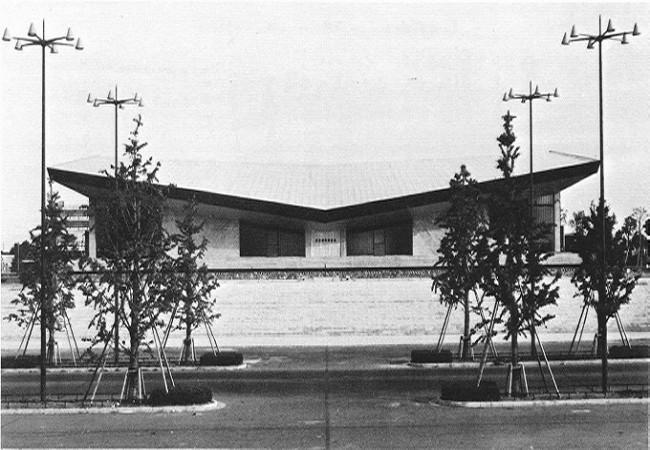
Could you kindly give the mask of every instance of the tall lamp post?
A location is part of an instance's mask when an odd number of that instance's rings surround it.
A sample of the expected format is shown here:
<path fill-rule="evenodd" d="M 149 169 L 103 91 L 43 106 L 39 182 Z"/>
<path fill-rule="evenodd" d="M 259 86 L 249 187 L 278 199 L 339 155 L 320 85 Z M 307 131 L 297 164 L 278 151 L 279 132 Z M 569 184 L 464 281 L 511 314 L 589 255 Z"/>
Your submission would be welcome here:
<path fill-rule="evenodd" d="M 118 88 L 116 84 L 115 89 L 115 96 L 112 95 L 112 91 L 109 91 L 107 98 L 93 98 L 91 94 L 88 94 L 87 103 L 91 103 L 94 107 L 98 107 L 102 105 L 110 105 L 114 106 L 114 122 L 115 128 L 114 151 L 114 164 L 115 186 L 116 192 L 118 187 L 117 176 L 118 178 L 118 109 L 124 109 L 124 105 L 136 105 L 140 107 L 144 106 L 141 98 L 135 93 L 133 97 L 121 99 L 118 98 Z M 116 286 L 114 290 L 115 301 L 114 322 L 114 362 L 116 366 L 119 362 L 119 294 Z"/>
<path fill-rule="evenodd" d="M 16 41 L 15 50 L 22 51 L 24 47 L 35 46 L 40 46 L 42 50 L 42 104 L 41 117 L 42 121 L 41 140 L 41 216 L 40 253 L 40 282 L 41 286 L 40 305 L 41 314 L 40 323 L 40 394 L 41 402 L 46 402 L 46 368 L 45 364 L 46 354 L 46 335 L 47 329 L 46 325 L 48 309 L 45 293 L 45 237 L 45 170 L 46 166 L 45 161 L 45 61 L 46 47 L 53 53 L 58 53 L 57 46 L 69 46 L 79 50 L 83 50 L 81 39 L 77 39 L 76 44 L 69 43 L 75 39 L 69 27 L 65 36 L 45 39 L 45 24 L 43 20 L 42 36 L 38 35 L 33 23 L 29 25 L 28 37 L 12 37 L 7 28 L 5 28 L 2 40 L 10 43 L 12 39 Z"/>
<path fill-rule="evenodd" d="M 529 212 L 532 227 L 534 219 L 534 183 L 533 160 L 533 100 L 544 99 L 549 103 L 552 97 L 559 97 L 557 88 L 551 93 L 540 93 L 538 85 L 533 93 L 532 81 L 529 81 L 529 94 L 514 94 L 512 89 L 503 95 L 503 101 L 506 102 L 510 100 L 519 100 L 523 103 L 529 102 L 529 194 Z M 534 316 L 530 323 L 531 339 L 531 354 L 536 355 L 535 335 Z M 531 272 L 530 277 L 530 286 L 531 296 L 534 295 L 535 284 Z"/>
<path fill-rule="evenodd" d="M 606 220 L 604 208 L 605 201 L 604 186 L 604 152 L 603 129 L 603 100 L 602 77 L 602 42 L 606 40 L 614 40 L 619 41 L 624 45 L 628 44 L 627 35 L 636 36 L 640 35 L 636 22 L 631 31 L 616 32 L 610 19 L 604 32 L 602 30 L 602 18 L 599 14 L 599 29 L 597 35 L 577 33 L 574 25 L 572 26 L 569 37 L 565 31 L 562 41 L 562 45 L 568 45 L 573 42 L 586 41 L 588 50 L 594 49 L 594 44 L 598 43 L 599 105 L 599 138 L 600 182 L 599 213 L 601 217 L 601 235 L 602 239 L 601 270 L 601 279 L 599 285 L 599 301 L 605 298 L 606 288 L 606 273 L 607 269 L 606 254 Z M 606 391 L 607 363 L 607 349 L 600 348 L 601 356 L 603 376 L 602 387 L 604 392 Z M 598 331 L 599 336 L 606 336 L 606 324 L 601 331 L 600 323 Z"/>

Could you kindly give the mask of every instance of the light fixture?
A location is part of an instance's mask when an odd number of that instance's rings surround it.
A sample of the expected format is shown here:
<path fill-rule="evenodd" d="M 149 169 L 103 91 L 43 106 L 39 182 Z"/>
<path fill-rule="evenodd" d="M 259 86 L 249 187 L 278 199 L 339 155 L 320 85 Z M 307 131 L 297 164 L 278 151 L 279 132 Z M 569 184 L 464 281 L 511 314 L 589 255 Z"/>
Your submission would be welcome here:
<path fill-rule="evenodd" d="M 613 32 L 615 31 L 615 27 L 614 29 L 611 19 L 609 19 L 608 21 L 607 30 L 606 28 L 606 33 Z"/>
<path fill-rule="evenodd" d="M 141 107 L 145 106 L 144 105 L 143 101 L 141 98 L 138 102 L 138 106 Z"/>
<path fill-rule="evenodd" d="M 557 98 L 559 97 L 558 90 L 556 87 L 553 94 L 553 96 Z"/>
<path fill-rule="evenodd" d="M 57 54 L 58 52 L 58 50 L 57 50 L 55 45 L 51 45 L 50 48 L 50 52 L 53 54 Z"/>
<path fill-rule="evenodd" d="M 593 49 L 594 47 L 594 45 L 595 41 L 593 40 L 589 40 L 588 42 L 587 49 Z"/>
<path fill-rule="evenodd" d="M 629 44 L 629 42 L 627 40 L 627 34 L 624 33 L 621 41 L 621 44 L 626 45 L 624 44 Z"/>
<path fill-rule="evenodd" d="M 11 36 L 9 32 L 8 28 L 5 28 L 4 33 L 2 39 L 3 41 L 7 41 L 8 42 L 11 40 Z"/>
<path fill-rule="evenodd" d="M 503 100 L 505 102 L 509 101 L 508 100 L 507 95 L 507 93 L 504 93 L 502 101 Z"/>
<path fill-rule="evenodd" d="M 579 36 L 578 35 L 576 32 L 575 25 L 572 25 L 571 32 L 570 34 L 571 38 L 575 38 Z"/>
<path fill-rule="evenodd" d="M 33 23 L 30 23 L 30 24 L 28 32 L 28 36 L 32 37 L 36 37 L 36 35 L 35 28 Z"/>
<path fill-rule="evenodd" d="M 84 48 L 83 43 L 82 45 L 82 40 L 79 38 L 78 37 L 75 47 L 75 49 L 79 50 L 83 50 Z"/>
<path fill-rule="evenodd" d="M 22 43 L 21 45 L 20 41 L 16 41 L 15 50 L 22 51 L 23 47 L 22 49 Z"/>
<path fill-rule="evenodd" d="M 73 41 L 74 39 L 73 34 L 71 28 L 68 28 L 67 33 L 65 39 L 68 41 Z"/>
<path fill-rule="evenodd" d="M 569 42 L 567 37 L 567 33 L 565 31 L 561 44 L 564 45 L 569 45 Z"/>
<path fill-rule="evenodd" d="M 93 106 L 96 107 L 100 106 L 98 101 L 96 98 L 93 103 Z"/>
<path fill-rule="evenodd" d="M 512 87 L 509 91 L 509 98 L 514 98 L 513 90 Z"/>
<path fill-rule="evenodd" d="M 637 36 L 641 34 L 638 30 L 638 27 L 636 23 L 635 22 L 632 34 L 633 36 Z"/>
<path fill-rule="evenodd" d="M 535 90 L 533 95 L 539 96 L 540 94 L 538 85 L 536 85 Z"/>
<path fill-rule="evenodd" d="M 89 92 L 87 99 L 87 103 L 93 103 L 92 95 Z"/>
<path fill-rule="evenodd" d="M 109 92 L 107 96 L 107 99 L 110 100 L 114 100 L 112 93 L 112 90 L 109 90 Z"/>

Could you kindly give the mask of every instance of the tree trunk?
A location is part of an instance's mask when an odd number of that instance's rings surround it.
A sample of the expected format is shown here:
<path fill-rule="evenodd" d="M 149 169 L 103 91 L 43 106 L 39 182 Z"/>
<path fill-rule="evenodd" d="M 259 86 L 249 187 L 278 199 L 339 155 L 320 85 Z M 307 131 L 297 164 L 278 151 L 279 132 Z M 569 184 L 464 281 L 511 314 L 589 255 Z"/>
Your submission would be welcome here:
<path fill-rule="evenodd" d="M 603 394 L 607 394 L 608 382 L 608 359 L 607 326 L 607 316 L 603 313 L 597 312 L 598 328 L 598 353 L 601 358 L 601 371 L 602 375 L 601 382 L 601 386 Z"/>
<path fill-rule="evenodd" d="M 141 304 L 139 284 L 139 278 L 136 269 L 132 276 L 132 299 L 130 307 L 130 323 L 128 327 L 130 339 L 129 358 L 129 365 L 127 374 L 126 393 L 126 402 L 132 404 L 138 404 L 142 403 L 144 399 L 143 392 L 143 387 L 140 382 L 139 357 L 139 352 L 140 338 L 139 334 L 140 322 L 140 314 L 138 306 Z"/>
<path fill-rule="evenodd" d="M 462 346 L 462 354 L 461 358 L 464 362 L 470 359 L 470 307 L 469 292 L 466 291 L 464 301 L 464 328 Z"/>
<path fill-rule="evenodd" d="M 192 341 L 192 337 L 191 335 L 192 331 L 191 326 L 191 322 L 188 318 L 186 321 L 186 336 L 183 342 L 182 359 L 180 364 L 189 364 L 190 360 L 192 357 L 192 347 L 191 345 Z M 192 363 L 196 362 L 192 358 Z"/>
<path fill-rule="evenodd" d="M 55 351 L 55 331 L 53 325 L 49 323 L 48 328 L 48 333 L 49 339 L 48 337 L 47 352 L 47 364 L 51 366 L 56 364 Z"/>

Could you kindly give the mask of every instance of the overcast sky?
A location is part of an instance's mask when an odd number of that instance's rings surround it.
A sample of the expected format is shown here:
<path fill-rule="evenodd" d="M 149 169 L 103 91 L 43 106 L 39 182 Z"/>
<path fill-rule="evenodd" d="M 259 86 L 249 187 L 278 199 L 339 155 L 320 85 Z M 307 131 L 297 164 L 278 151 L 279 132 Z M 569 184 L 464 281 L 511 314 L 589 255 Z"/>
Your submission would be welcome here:
<path fill-rule="evenodd" d="M 551 102 L 534 102 L 534 160 L 553 149 L 598 158 L 598 53 L 582 43 L 560 46 L 562 36 L 575 24 L 578 32 L 597 33 L 599 13 L 619 30 L 631 30 L 636 21 L 642 34 L 629 39 L 630 46 L 608 40 L 603 46 L 606 195 L 618 216 L 628 215 L 635 206 L 650 208 L 650 89 L 650 3 L 516 3 L 452 4 L 413 2 L 348 4 L 343 2 L 308 3 L 136 2 L 0 2 L 0 16 L 13 36 L 26 36 L 30 21 L 40 30 L 44 18 L 47 37 L 64 35 L 68 26 L 84 41 L 85 50 L 62 49 L 58 55 L 46 54 L 47 112 L 47 166 L 51 166 L 90 155 L 113 155 L 113 108 L 93 108 L 85 102 L 88 92 L 104 98 L 117 83 L 121 98 L 137 92 L 144 98 L 145 108 L 128 107 L 119 113 L 120 142 L 125 141 L 136 113 L 143 114 L 142 137 L 167 171 L 166 159 L 202 159 L 315 163 L 422 158 L 463 155 L 471 172 L 472 155 L 497 154 L 496 136 L 501 132 L 501 117 L 508 108 L 516 115 L 515 132 L 525 155 L 528 148 L 528 107 L 518 102 L 502 103 L 503 91 L 527 92 L 529 79 L 547 93 L 557 87 L 561 97 Z M 12 43 L 0 42 L 0 140 L 2 156 L 2 247 L 6 250 L 39 222 L 40 192 L 40 49 L 34 46 L 15 52 Z M 564 192 L 563 206 L 571 212 L 587 208 L 599 196 L 597 175 Z M 79 203 L 82 199 L 61 187 L 66 204 Z"/>

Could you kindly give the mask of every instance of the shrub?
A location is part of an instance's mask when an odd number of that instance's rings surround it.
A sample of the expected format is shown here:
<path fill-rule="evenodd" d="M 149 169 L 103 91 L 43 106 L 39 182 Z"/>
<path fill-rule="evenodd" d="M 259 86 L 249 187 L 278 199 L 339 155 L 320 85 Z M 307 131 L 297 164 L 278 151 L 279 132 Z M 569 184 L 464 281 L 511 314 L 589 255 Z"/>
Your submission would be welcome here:
<path fill-rule="evenodd" d="M 200 365 L 205 366 L 237 366 L 243 364 L 243 354 L 239 352 L 233 351 L 222 351 L 217 353 L 208 352 L 203 354 L 200 358 Z"/>
<path fill-rule="evenodd" d="M 154 389 L 150 394 L 147 400 L 147 404 L 154 406 L 179 405 L 206 404 L 212 401 L 212 391 L 207 388 L 199 386 L 175 386 L 167 392 L 162 388 Z"/>
<path fill-rule="evenodd" d="M 500 401 L 500 393 L 495 381 L 483 381 L 478 388 L 473 384 L 457 382 L 447 383 L 443 384 L 441 390 L 441 400 L 464 401 Z"/>
<path fill-rule="evenodd" d="M 453 358 L 451 351 L 447 350 L 442 350 L 438 352 L 433 350 L 411 350 L 411 363 L 441 363 L 452 362 Z"/>
<path fill-rule="evenodd" d="M 3 368 L 35 368 L 40 366 L 40 355 L 21 355 L 17 357 L 8 357 L 2 358 L 1 364 Z"/>
<path fill-rule="evenodd" d="M 646 358 L 650 357 L 650 347 L 646 345 L 639 345 L 630 347 L 622 346 L 614 346 L 610 347 L 609 352 L 609 356 L 612 358 Z"/>

